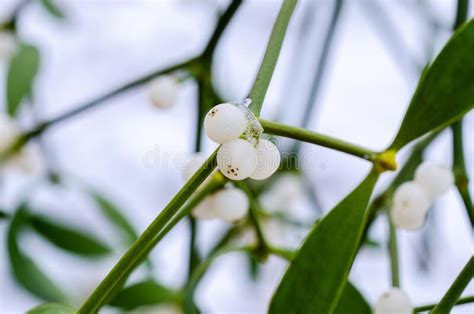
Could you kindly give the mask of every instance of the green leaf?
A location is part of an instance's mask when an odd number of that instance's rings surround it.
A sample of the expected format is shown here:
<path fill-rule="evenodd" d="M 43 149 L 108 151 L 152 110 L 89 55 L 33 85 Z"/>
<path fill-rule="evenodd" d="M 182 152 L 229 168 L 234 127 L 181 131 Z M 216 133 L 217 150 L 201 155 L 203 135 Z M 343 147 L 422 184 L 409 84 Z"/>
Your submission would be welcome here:
<path fill-rule="evenodd" d="M 7 81 L 7 109 L 8 113 L 11 117 L 15 117 L 19 111 L 22 99 L 31 93 L 33 81 L 39 69 L 40 56 L 38 51 L 34 46 L 28 45 L 21 45 L 18 51 L 11 60 L 8 68 Z"/>
<path fill-rule="evenodd" d="M 437 314 L 450 313 L 452 309 L 463 292 L 469 283 L 472 281 L 474 272 L 474 257 L 471 256 L 469 260 L 446 293 L 441 300 L 439 304 L 436 305 L 432 311 L 430 311 L 430 314 Z"/>
<path fill-rule="evenodd" d="M 134 229 L 130 224 L 127 219 L 115 205 L 109 200 L 103 196 L 95 192 L 92 192 L 91 195 L 96 203 L 97 203 L 103 214 L 106 217 L 113 223 L 121 235 L 125 245 L 129 245 L 135 241 L 138 237 L 138 236 Z"/>
<path fill-rule="evenodd" d="M 151 280 L 147 280 L 130 286 L 119 292 L 109 304 L 116 307 L 129 311 L 141 306 L 162 304 L 176 301 L 177 293 Z"/>
<path fill-rule="evenodd" d="M 77 312 L 73 309 L 64 305 L 56 303 L 46 303 L 48 304 L 43 304 L 36 307 L 28 311 L 27 314 L 73 314 Z"/>
<path fill-rule="evenodd" d="M 65 296 L 61 291 L 36 265 L 32 260 L 21 252 L 17 242 L 19 234 L 27 222 L 29 214 L 28 214 L 26 206 L 22 206 L 17 211 L 13 217 L 7 235 L 7 242 L 9 259 L 14 277 L 19 284 L 28 291 L 40 298 L 49 301 L 61 301 L 65 300 Z"/>
<path fill-rule="evenodd" d="M 0 220 L 5 220 L 9 218 L 9 214 L 7 212 L 0 210 Z"/>
<path fill-rule="evenodd" d="M 471 21 L 458 29 L 451 38 L 434 61 L 421 78 L 419 84 L 397 134 L 390 148 L 397 150 L 404 146 L 413 140 L 433 130 L 438 130 L 457 120 L 474 106 L 474 79 L 472 73 L 474 73 L 474 58 L 472 57 L 474 49 L 474 20 Z"/>
<path fill-rule="evenodd" d="M 371 314 L 372 311 L 370 306 L 364 298 L 360 293 L 351 283 L 347 282 L 344 289 L 338 304 L 334 312 L 336 314 L 348 314 L 346 313 L 355 314 Z"/>
<path fill-rule="evenodd" d="M 270 313 L 332 313 L 336 307 L 346 284 L 349 272 L 357 251 L 368 216 L 367 206 L 370 197 L 379 175 L 376 171 L 372 170 L 362 183 L 347 196 L 316 225 L 307 237 L 297 255 L 290 265 L 274 295 L 270 307 Z"/>
<path fill-rule="evenodd" d="M 57 5 L 54 0 L 41 0 L 41 3 L 46 10 L 53 16 L 60 19 L 64 19 L 65 17 L 64 13 L 62 11 Z"/>
<path fill-rule="evenodd" d="M 36 216 L 31 216 L 30 221 L 33 228 L 36 231 L 52 243 L 61 248 L 72 253 L 88 257 L 94 257 L 106 255 L 111 252 L 111 249 L 106 245 L 100 241 L 73 228 L 53 222 L 45 217 L 34 215 Z"/>

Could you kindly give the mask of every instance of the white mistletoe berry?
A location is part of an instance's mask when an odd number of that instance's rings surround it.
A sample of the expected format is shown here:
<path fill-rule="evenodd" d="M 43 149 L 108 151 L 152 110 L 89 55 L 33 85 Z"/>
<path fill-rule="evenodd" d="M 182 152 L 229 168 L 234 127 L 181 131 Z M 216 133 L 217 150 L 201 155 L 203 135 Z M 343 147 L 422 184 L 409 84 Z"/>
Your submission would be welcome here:
<path fill-rule="evenodd" d="M 246 194 L 241 190 L 237 188 L 233 187 L 229 187 L 221 190 L 217 192 L 213 195 L 213 200 L 214 212 L 216 213 L 217 217 L 227 222 L 233 223 L 243 218 L 247 214 L 249 207 L 249 202 Z"/>
<path fill-rule="evenodd" d="M 454 176 L 451 170 L 437 165 L 430 162 L 424 162 L 417 167 L 415 174 L 415 181 L 422 185 L 428 193 L 430 197 L 435 197 L 447 192 L 449 188 L 453 185 L 454 181 Z"/>
<path fill-rule="evenodd" d="M 222 174 L 228 178 L 234 180 L 242 180 L 248 178 L 255 170 L 257 166 L 257 160 L 256 151 L 253 145 L 247 141 L 242 139 L 235 139 L 222 145 L 217 154 L 217 165 Z"/>
<path fill-rule="evenodd" d="M 17 42 L 14 35 L 11 32 L 7 31 L 0 31 L 0 60 L 6 60 L 10 58 L 15 52 L 17 48 Z"/>
<path fill-rule="evenodd" d="M 398 187 L 394 194 L 392 207 L 390 213 L 392 221 L 396 227 L 403 229 L 412 230 L 416 229 L 422 226 L 425 221 L 427 212 L 431 204 L 431 202 L 424 188 L 416 182 L 412 181 L 404 183 Z"/>
<path fill-rule="evenodd" d="M 226 103 L 220 104 L 212 108 L 207 114 L 204 120 L 204 128 L 207 135 L 211 140 L 217 143 L 222 144 L 238 138 L 245 132 L 248 123 L 244 113 L 237 107 L 231 104 Z"/>
<path fill-rule="evenodd" d="M 413 308 L 410 300 L 407 294 L 402 290 L 397 288 L 393 288 L 381 295 L 377 301 L 374 308 L 374 314 L 413 314 Z"/>
<path fill-rule="evenodd" d="M 152 104 L 158 108 L 166 109 L 174 105 L 177 99 L 178 93 L 179 88 L 177 80 L 173 76 L 165 75 L 157 78 L 150 83 L 149 88 L 149 97 Z"/>
<path fill-rule="evenodd" d="M 255 171 L 249 177 L 256 180 L 263 180 L 271 176 L 278 168 L 280 164 L 281 157 L 278 148 L 272 142 L 264 139 L 260 139 L 255 148 L 257 156 L 257 167 Z"/>
<path fill-rule="evenodd" d="M 192 216 L 197 219 L 207 220 L 208 219 L 213 219 L 217 217 L 214 204 L 214 197 L 213 195 L 209 195 L 202 200 L 192 211 Z"/>

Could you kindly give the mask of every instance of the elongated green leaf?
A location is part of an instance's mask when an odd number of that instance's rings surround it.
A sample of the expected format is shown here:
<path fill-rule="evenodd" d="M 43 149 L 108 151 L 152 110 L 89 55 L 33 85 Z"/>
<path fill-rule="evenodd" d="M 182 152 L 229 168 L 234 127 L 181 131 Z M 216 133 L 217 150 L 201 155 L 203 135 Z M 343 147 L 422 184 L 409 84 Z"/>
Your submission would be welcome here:
<path fill-rule="evenodd" d="M 370 306 L 364 298 L 356 288 L 349 282 L 347 282 L 340 299 L 334 312 L 336 314 L 370 314 L 372 311 Z"/>
<path fill-rule="evenodd" d="M 173 291 L 151 280 L 138 283 L 126 288 L 118 293 L 115 297 L 109 304 L 120 308 L 127 311 L 132 310 L 138 307 L 149 305 L 156 305 L 176 301 L 176 292 Z"/>
<path fill-rule="evenodd" d="M 474 20 L 471 21 L 458 29 L 442 50 L 433 63 L 422 76 L 419 84 L 403 120 L 398 133 L 390 148 L 399 149 L 413 140 L 433 130 L 437 130 L 455 121 L 472 108 L 474 104 L 474 63 L 473 53 L 474 49 Z"/>
<path fill-rule="evenodd" d="M 7 78 L 7 110 L 9 115 L 13 117 L 18 113 L 23 98 L 31 92 L 33 81 L 39 69 L 40 56 L 38 51 L 34 46 L 28 45 L 22 45 L 10 61 Z"/>
<path fill-rule="evenodd" d="M 41 0 L 41 2 L 44 8 L 53 16 L 60 19 L 64 19 L 65 17 L 65 16 L 61 9 L 59 8 L 54 0 Z"/>
<path fill-rule="evenodd" d="M 30 220 L 32 227 L 40 234 L 52 243 L 61 248 L 72 253 L 84 256 L 91 257 L 103 256 L 111 252 L 110 248 L 100 241 L 76 229 L 53 222 L 46 217 L 38 216 L 31 216 Z"/>
<path fill-rule="evenodd" d="M 9 217 L 9 216 L 5 211 L 1 211 L 0 209 L 0 220 L 4 219 L 8 219 Z"/>
<path fill-rule="evenodd" d="M 464 290 L 469 283 L 473 280 L 474 270 L 474 257 L 471 257 L 465 266 L 462 270 L 446 293 L 441 300 L 439 304 L 434 307 L 430 314 L 440 314 L 449 313 L 454 306 Z"/>
<path fill-rule="evenodd" d="M 371 171 L 364 181 L 347 196 L 316 225 L 310 233 L 287 270 L 270 304 L 270 313 L 283 313 L 287 314 L 296 313 L 332 313 L 335 309 L 346 284 L 348 275 L 361 239 L 362 234 L 368 217 L 367 205 L 371 194 L 379 175 L 375 171 Z"/>
<path fill-rule="evenodd" d="M 96 203 L 97 203 L 103 214 L 106 217 L 113 223 L 121 235 L 125 245 L 129 245 L 135 241 L 138 236 L 134 229 L 130 224 L 127 219 L 115 205 L 109 200 L 103 196 L 95 192 L 92 192 L 91 195 Z"/>
<path fill-rule="evenodd" d="M 75 310 L 69 307 L 56 303 L 46 303 L 48 304 L 43 304 L 36 307 L 28 311 L 27 314 L 74 314 Z"/>
<path fill-rule="evenodd" d="M 27 222 L 28 216 L 27 210 L 25 206 L 22 206 L 16 213 L 13 218 L 10 225 L 7 236 L 7 243 L 9 258 L 13 274 L 17 282 L 24 288 L 38 297 L 47 301 L 61 301 L 65 300 L 65 296 L 61 291 L 36 265 L 31 259 L 22 253 L 18 245 L 17 240 L 22 228 L 24 227 Z"/>

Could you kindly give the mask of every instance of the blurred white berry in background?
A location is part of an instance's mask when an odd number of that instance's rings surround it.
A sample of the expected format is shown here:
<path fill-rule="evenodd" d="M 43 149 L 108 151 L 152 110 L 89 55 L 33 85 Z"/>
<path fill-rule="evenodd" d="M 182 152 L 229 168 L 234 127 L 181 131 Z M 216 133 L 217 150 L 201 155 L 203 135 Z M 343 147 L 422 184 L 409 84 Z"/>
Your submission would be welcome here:
<path fill-rule="evenodd" d="M 234 223 L 240 220 L 246 216 L 248 212 L 249 208 L 249 201 L 246 194 L 241 190 L 237 188 L 233 187 L 226 187 L 212 195 L 213 201 L 214 211 L 219 218 L 225 221 L 230 223 Z"/>
<path fill-rule="evenodd" d="M 381 295 L 377 301 L 374 307 L 374 314 L 413 314 L 413 308 L 410 300 L 406 293 L 402 290 L 397 288 L 393 288 Z"/>
<path fill-rule="evenodd" d="M 257 167 L 255 171 L 249 177 L 256 180 L 263 180 L 271 176 L 278 169 L 281 160 L 280 153 L 278 149 L 275 144 L 268 140 L 260 139 L 255 147 L 257 156 Z"/>
<path fill-rule="evenodd" d="M 28 174 L 35 175 L 40 174 L 44 169 L 44 163 L 41 157 L 41 154 L 38 148 L 32 144 L 29 144 L 24 147 L 14 155 L 9 157 L 0 167 L 0 170 L 13 169 L 22 171 Z M 8 149 L 17 139 L 20 135 L 20 131 L 13 121 L 6 116 L 0 114 L 0 153 Z"/>
<path fill-rule="evenodd" d="M 246 131 L 248 122 L 243 112 L 238 108 L 232 104 L 224 103 L 225 104 L 220 104 L 212 108 L 207 114 L 204 120 L 204 129 L 208 137 L 213 141 L 220 144 L 223 144 L 238 138 Z"/>
<path fill-rule="evenodd" d="M 20 131 L 15 124 L 11 119 L 4 115 L 0 114 L 0 152 L 2 152 L 8 148 L 15 140 L 19 135 Z"/>
<path fill-rule="evenodd" d="M 15 52 L 17 48 L 17 42 L 15 38 L 14 34 L 8 31 L 0 31 L 0 61 L 8 60 Z"/>
<path fill-rule="evenodd" d="M 419 184 L 413 181 L 409 181 L 404 183 L 398 187 L 394 194 L 392 207 L 390 213 L 393 224 L 398 228 L 402 229 L 413 230 L 421 227 L 425 221 L 427 211 L 431 205 L 431 202 L 425 189 Z"/>
<path fill-rule="evenodd" d="M 266 210 L 273 211 L 280 210 L 287 211 L 292 205 L 296 201 L 304 197 L 304 187 L 300 177 L 298 175 L 291 173 L 285 173 L 278 176 L 276 180 L 271 186 L 268 191 L 265 191 L 260 198 L 263 206 Z"/>
<path fill-rule="evenodd" d="M 433 163 L 429 162 L 424 162 L 417 167 L 415 174 L 415 181 L 424 187 L 428 194 L 431 198 L 439 196 L 448 191 L 454 182 L 454 176 L 451 170 L 437 165 Z"/>
<path fill-rule="evenodd" d="M 256 150 L 252 144 L 245 140 L 241 139 L 235 139 L 222 145 L 217 154 L 217 165 L 222 174 L 228 178 L 234 180 L 242 180 L 247 178 L 256 170 L 257 164 L 257 159 Z"/>
<path fill-rule="evenodd" d="M 163 75 L 151 81 L 149 85 L 149 97 L 152 104 L 158 108 L 163 109 L 169 108 L 175 104 L 177 100 L 178 96 L 179 88 L 179 84 L 175 77 L 168 75 Z"/>
<path fill-rule="evenodd" d="M 209 195 L 204 198 L 192 211 L 192 216 L 197 219 L 204 220 L 219 218 L 215 210 L 214 202 L 214 198 L 213 195 Z"/>

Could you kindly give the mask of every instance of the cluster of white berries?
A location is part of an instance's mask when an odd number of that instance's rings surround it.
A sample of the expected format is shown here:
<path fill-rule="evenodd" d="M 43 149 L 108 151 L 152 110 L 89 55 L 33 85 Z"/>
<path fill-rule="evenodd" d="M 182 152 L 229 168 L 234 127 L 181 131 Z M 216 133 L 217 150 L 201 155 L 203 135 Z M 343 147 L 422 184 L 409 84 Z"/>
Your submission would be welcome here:
<path fill-rule="evenodd" d="M 398 288 L 392 288 L 381 295 L 377 301 L 374 307 L 374 314 L 413 314 L 413 308 L 410 300 L 407 294 L 402 290 Z"/>
<path fill-rule="evenodd" d="M 419 228 L 424 224 L 428 210 L 434 198 L 439 196 L 446 192 L 454 182 L 454 178 L 453 174 L 450 170 L 429 162 L 424 162 L 416 169 L 414 181 L 405 182 L 397 188 L 394 194 L 392 207 L 390 213 L 392 222 L 397 228 L 409 230 L 414 230 Z"/>
<path fill-rule="evenodd" d="M 205 197 L 193 210 L 192 215 L 197 219 L 207 220 L 210 219 L 220 219 L 230 223 L 234 223 L 240 220 L 246 216 L 249 208 L 249 202 L 246 194 L 241 190 L 230 185 L 218 191 Z M 188 162 L 183 169 L 182 176 L 185 181 L 189 180 L 202 165 L 206 160 L 206 155 L 197 152 Z M 212 175 L 207 179 L 207 182 L 212 179 Z"/>
<path fill-rule="evenodd" d="M 149 87 L 149 98 L 152 104 L 156 107 L 160 109 L 165 109 L 169 108 L 175 104 L 177 100 L 179 89 L 179 84 L 178 80 L 175 76 L 171 75 L 162 75 L 155 79 L 150 82 Z"/>
<path fill-rule="evenodd" d="M 2 164 L 0 166 L 0 172 L 8 168 L 17 169 L 29 174 L 37 173 L 42 170 L 42 162 L 40 154 L 34 146 L 29 145 L 21 149 L 21 150 Z M 12 120 L 4 115 L 0 115 L 0 154 L 6 151 L 16 140 L 20 136 L 20 131 Z"/>
<path fill-rule="evenodd" d="M 211 109 L 206 116 L 204 122 L 204 128 L 208 137 L 215 142 L 222 145 L 217 154 L 217 166 L 224 176 L 232 180 L 242 180 L 250 177 L 256 180 L 263 180 L 269 177 L 278 169 L 280 162 L 280 154 L 276 146 L 270 141 L 259 138 L 263 130 L 254 116 L 243 104 L 227 103 L 216 105 Z M 245 103 L 249 103 L 248 99 Z"/>
<path fill-rule="evenodd" d="M 17 48 L 17 42 L 13 33 L 9 31 L 0 31 L 0 61 L 7 60 L 14 54 Z"/>

